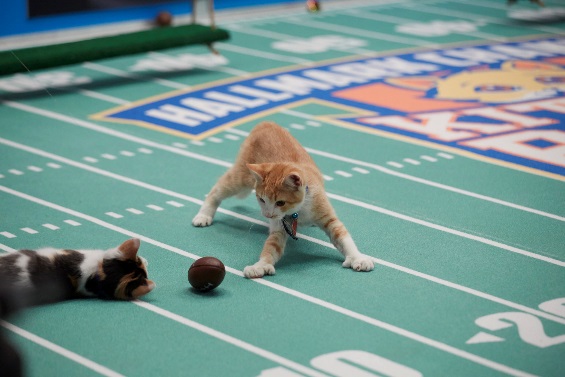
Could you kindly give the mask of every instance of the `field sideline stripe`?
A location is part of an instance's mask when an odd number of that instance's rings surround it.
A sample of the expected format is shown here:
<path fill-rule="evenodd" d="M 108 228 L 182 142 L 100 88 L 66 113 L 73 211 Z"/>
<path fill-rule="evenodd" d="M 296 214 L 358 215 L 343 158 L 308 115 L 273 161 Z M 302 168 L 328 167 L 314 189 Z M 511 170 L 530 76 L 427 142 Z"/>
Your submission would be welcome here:
<path fill-rule="evenodd" d="M 257 279 L 251 279 L 251 281 L 264 285 L 317 305 L 321 306 L 388 331 L 462 358 L 501 372 L 516 376 L 524 376 L 531 377 L 533 375 L 484 358 L 423 336 L 390 324 L 353 311 L 317 298 L 280 285 L 261 278 Z M 161 242 L 80 212 L 0 185 L 0 191 L 4 192 L 41 205 L 85 220 L 95 224 L 128 236 L 138 238 L 142 241 L 178 254 L 188 256 L 192 259 L 198 259 L 199 257 L 193 254 Z M 226 266 L 226 271 L 240 276 L 244 276 L 242 272 L 233 268 Z"/>
<path fill-rule="evenodd" d="M 113 136 L 177 154 L 214 164 L 230 168 L 232 163 L 185 150 L 169 146 L 131 135 L 117 131 L 85 121 L 76 118 L 12 101 L 3 101 L 6 105 L 23 111 L 55 119 L 78 126 L 90 129 Z M 324 157 L 367 167 L 380 171 L 386 174 L 392 175 L 419 183 L 487 201 L 561 221 L 565 221 L 565 217 L 509 202 L 436 182 L 394 171 L 378 165 L 306 147 L 305 148 L 309 153 L 319 155 Z"/>
<path fill-rule="evenodd" d="M 44 151 L 0 138 L 0 143 L 38 155 L 47 158 L 53 159 L 63 163 L 107 177 L 163 194 L 191 202 L 198 205 L 202 205 L 203 201 L 195 198 L 124 176 L 78 162 Z M 519 310 L 533 314 L 554 321 L 565 324 L 565 320 L 547 313 L 540 311 L 476 290 L 407 268 L 396 264 L 372 257 L 375 262 L 388 267 L 455 289 Z M 269 227 L 268 223 L 219 207 L 218 212 L 258 225 Z M 298 237 L 320 245 L 335 249 L 333 244 L 306 235 L 298 234 Z"/>
<path fill-rule="evenodd" d="M 0 320 L 0 325 L 12 332 L 22 337 L 47 349 L 73 361 L 102 375 L 110 377 L 125 377 L 123 375 L 84 357 L 51 342 L 21 328 L 3 320 Z"/>

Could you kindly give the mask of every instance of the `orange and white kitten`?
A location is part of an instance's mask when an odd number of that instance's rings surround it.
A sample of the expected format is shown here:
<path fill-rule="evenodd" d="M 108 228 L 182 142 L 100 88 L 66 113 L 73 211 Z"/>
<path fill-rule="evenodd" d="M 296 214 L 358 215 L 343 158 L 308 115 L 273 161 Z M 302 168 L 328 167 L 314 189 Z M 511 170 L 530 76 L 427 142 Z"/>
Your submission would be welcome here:
<path fill-rule="evenodd" d="M 191 222 L 195 227 L 203 227 L 211 225 L 217 209 L 223 200 L 231 196 L 246 197 L 254 188 L 263 215 L 270 220 L 269 234 L 257 263 L 244 269 L 245 278 L 255 278 L 275 274 L 274 264 L 281 258 L 289 235 L 295 239 L 296 225 L 305 226 L 313 224 L 324 230 L 332 242 L 345 258 L 342 265 L 357 271 L 370 271 L 375 267 L 371 258 L 359 252 L 352 238 L 341 221 L 337 217 L 324 191 L 324 181 L 321 173 L 308 153 L 288 131 L 272 122 L 263 122 L 256 126 L 243 143 L 235 163 L 218 181 L 209 193 L 198 213 Z"/>

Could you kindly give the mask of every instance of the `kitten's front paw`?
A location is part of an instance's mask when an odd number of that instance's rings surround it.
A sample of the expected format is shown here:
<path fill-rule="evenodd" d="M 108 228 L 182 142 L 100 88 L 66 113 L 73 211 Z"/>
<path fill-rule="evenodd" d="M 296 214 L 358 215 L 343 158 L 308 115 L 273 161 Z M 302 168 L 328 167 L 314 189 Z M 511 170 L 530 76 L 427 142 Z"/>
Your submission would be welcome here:
<path fill-rule="evenodd" d="M 373 260 L 369 257 L 365 255 L 360 256 L 355 258 L 349 257 L 346 258 L 342 265 L 343 267 L 350 268 L 356 271 L 370 271 L 374 269 L 374 264 Z"/>
<path fill-rule="evenodd" d="M 243 272 L 245 277 L 250 279 L 255 278 L 260 278 L 266 275 L 275 275 L 275 270 L 274 265 L 262 262 L 258 262 L 251 266 L 245 267 Z"/>
<path fill-rule="evenodd" d="M 192 225 L 196 227 L 205 227 L 211 225 L 213 220 L 212 216 L 204 215 L 206 214 L 201 214 L 199 213 L 194 217 L 192 221 Z"/>

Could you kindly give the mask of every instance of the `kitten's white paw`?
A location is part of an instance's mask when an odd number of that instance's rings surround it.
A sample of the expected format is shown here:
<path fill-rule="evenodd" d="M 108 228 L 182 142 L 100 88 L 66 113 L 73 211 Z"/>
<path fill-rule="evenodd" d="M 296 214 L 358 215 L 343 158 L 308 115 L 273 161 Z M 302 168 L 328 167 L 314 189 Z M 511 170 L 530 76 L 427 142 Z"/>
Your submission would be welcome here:
<path fill-rule="evenodd" d="M 342 265 L 343 267 L 350 268 L 356 271 L 370 271 L 374 269 L 374 264 L 373 260 L 369 257 L 365 255 L 361 255 L 355 258 L 349 257 L 348 256 L 345 260 Z"/>
<path fill-rule="evenodd" d="M 274 265 L 262 262 L 258 262 L 251 266 L 245 267 L 243 272 L 245 277 L 250 279 L 255 278 L 260 278 L 266 275 L 275 275 L 275 270 Z"/>
<path fill-rule="evenodd" d="M 198 213 L 192 220 L 192 225 L 196 227 L 205 227 L 211 225 L 214 217 L 203 214 Z"/>

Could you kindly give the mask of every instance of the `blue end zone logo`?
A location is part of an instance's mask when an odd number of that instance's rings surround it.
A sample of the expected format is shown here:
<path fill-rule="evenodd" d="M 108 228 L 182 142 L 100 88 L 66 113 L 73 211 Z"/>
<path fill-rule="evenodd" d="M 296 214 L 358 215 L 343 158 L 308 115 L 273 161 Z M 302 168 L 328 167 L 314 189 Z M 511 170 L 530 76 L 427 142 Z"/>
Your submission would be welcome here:
<path fill-rule="evenodd" d="M 96 119 L 142 125 L 196 139 L 209 136 L 237 120 L 305 100 L 320 100 L 361 110 L 366 116 L 341 117 L 340 122 L 438 144 L 560 175 L 565 176 L 565 59 L 565 39 L 553 38 L 524 42 L 506 43 L 413 53 L 335 63 L 236 81 L 202 89 L 174 93 L 164 98 L 144 101 L 95 115 Z"/>

